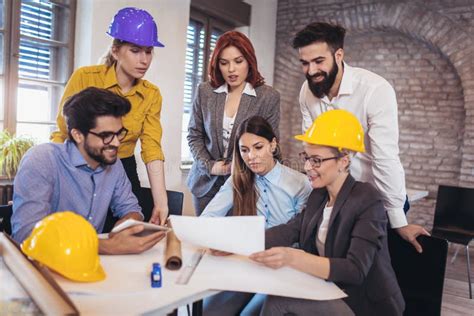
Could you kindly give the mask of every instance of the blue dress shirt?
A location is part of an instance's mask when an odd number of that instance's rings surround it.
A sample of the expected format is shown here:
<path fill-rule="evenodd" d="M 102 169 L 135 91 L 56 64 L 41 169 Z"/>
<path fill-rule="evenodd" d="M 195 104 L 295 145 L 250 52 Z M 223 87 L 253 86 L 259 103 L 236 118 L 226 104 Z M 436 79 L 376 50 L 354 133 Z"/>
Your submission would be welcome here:
<path fill-rule="evenodd" d="M 258 192 L 257 211 L 257 215 L 265 216 L 266 222 L 266 228 L 268 228 L 288 222 L 292 218 L 305 207 L 308 197 L 312 190 L 310 183 L 305 175 L 295 170 L 285 166 L 277 162 L 273 168 L 266 175 L 262 176 L 256 175 L 256 187 Z M 233 189 L 232 177 L 229 177 L 225 183 L 204 210 L 201 216 L 213 217 L 226 216 L 233 205 Z"/>
<path fill-rule="evenodd" d="M 102 232 L 109 206 L 115 215 L 120 218 L 131 212 L 142 212 L 137 199 L 131 190 L 131 185 L 120 160 L 112 165 L 100 166 L 94 170 L 90 168 L 74 143 L 68 140 L 64 144 L 47 143 L 36 146 L 27 152 L 21 162 L 14 183 L 12 226 L 12 237 L 20 243 L 29 236 L 35 224 L 49 214 L 69 210 L 81 215 L 93 225 L 97 232 Z"/>

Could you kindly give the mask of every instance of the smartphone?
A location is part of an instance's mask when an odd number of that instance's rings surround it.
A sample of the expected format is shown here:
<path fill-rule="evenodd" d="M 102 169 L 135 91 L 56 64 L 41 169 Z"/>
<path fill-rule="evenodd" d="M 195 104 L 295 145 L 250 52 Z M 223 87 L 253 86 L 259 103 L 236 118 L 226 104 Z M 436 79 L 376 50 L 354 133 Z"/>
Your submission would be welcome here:
<path fill-rule="evenodd" d="M 127 219 L 127 220 L 114 227 L 111 232 L 116 233 L 121 231 L 127 228 L 138 225 L 142 225 L 144 226 L 144 230 L 137 234 L 135 235 L 140 236 L 146 236 L 153 233 L 160 231 L 164 231 L 166 232 L 171 230 L 171 228 L 164 226 L 154 224 L 145 222 L 138 221 L 133 219 Z"/>

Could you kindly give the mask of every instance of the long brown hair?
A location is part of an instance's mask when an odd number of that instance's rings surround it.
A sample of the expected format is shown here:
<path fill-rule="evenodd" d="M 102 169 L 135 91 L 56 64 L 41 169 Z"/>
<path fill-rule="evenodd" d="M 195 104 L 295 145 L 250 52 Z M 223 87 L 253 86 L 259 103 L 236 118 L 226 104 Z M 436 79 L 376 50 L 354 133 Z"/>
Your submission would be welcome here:
<path fill-rule="evenodd" d="M 257 211 L 256 207 L 258 198 L 257 188 L 255 186 L 255 175 L 245 163 L 240 153 L 239 146 L 239 141 L 243 134 L 250 133 L 264 138 L 271 142 L 277 138 L 270 124 L 261 116 L 253 116 L 242 122 L 238 129 L 235 141 L 233 157 L 233 168 L 232 172 L 233 190 L 233 216 L 243 216 L 256 215 Z M 278 144 L 273 154 L 274 159 L 281 160 L 279 147 Z"/>
<path fill-rule="evenodd" d="M 248 38 L 243 33 L 236 31 L 229 31 L 221 35 L 218 39 L 210 61 L 209 73 L 210 83 L 213 88 L 217 88 L 225 83 L 225 81 L 218 65 L 221 53 L 226 48 L 230 46 L 236 47 L 242 54 L 248 63 L 249 67 L 249 71 L 246 80 L 248 82 L 255 88 L 264 84 L 265 83 L 264 79 L 259 72 L 254 47 Z"/>

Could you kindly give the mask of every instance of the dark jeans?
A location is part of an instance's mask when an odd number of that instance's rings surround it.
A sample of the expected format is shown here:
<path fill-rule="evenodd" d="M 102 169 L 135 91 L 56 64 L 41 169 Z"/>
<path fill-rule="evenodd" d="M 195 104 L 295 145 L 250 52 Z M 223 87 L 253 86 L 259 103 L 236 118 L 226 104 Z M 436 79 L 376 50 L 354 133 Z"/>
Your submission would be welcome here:
<path fill-rule="evenodd" d="M 391 227 L 389 222 L 387 225 L 387 239 L 390 240 L 397 240 L 396 238 L 398 233 L 393 229 Z M 409 210 L 410 208 L 410 204 L 408 200 L 408 196 L 407 195 L 406 200 L 403 208 L 406 215 Z M 389 246 L 389 251 L 391 255 L 391 253 L 390 248 Z M 388 244 L 390 245 L 390 241 Z"/>
<path fill-rule="evenodd" d="M 134 156 L 121 159 L 124 168 L 127 176 L 131 183 L 132 187 L 132 191 L 137 198 L 140 205 L 141 199 L 141 187 L 140 182 L 137 171 L 137 164 Z M 114 226 L 118 218 L 114 217 L 111 209 L 109 208 L 106 219 L 104 227 L 102 232 L 105 233 L 110 232 Z"/>
<path fill-rule="evenodd" d="M 408 196 L 406 196 L 406 201 L 405 201 L 403 209 L 404 209 L 405 214 L 407 214 L 407 212 L 408 212 L 410 208 L 410 204 L 408 198 Z"/>
<path fill-rule="evenodd" d="M 296 315 L 320 315 L 324 316 L 328 315 L 349 316 L 353 316 L 354 314 L 350 308 L 342 299 L 322 301 L 300 299 L 268 295 L 265 301 L 260 316 Z"/>

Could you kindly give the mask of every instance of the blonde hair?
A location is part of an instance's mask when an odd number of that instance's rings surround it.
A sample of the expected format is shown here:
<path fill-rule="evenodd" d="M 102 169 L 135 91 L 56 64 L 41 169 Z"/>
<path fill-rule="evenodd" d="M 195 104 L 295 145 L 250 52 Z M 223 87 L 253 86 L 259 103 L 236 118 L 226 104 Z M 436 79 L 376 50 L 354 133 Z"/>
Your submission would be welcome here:
<path fill-rule="evenodd" d="M 342 158 L 346 156 L 348 157 L 348 164 L 345 169 L 345 171 L 349 172 L 350 167 L 351 163 L 351 157 L 355 155 L 356 153 L 356 152 L 346 149 L 342 148 L 340 149 L 333 147 L 329 147 L 333 153 L 334 154 L 338 157 L 338 159 Z"/>
<path fill-rule="evenodd" d="M 106 65 L 107 69 L 113 66 L 116 62 L 116 60 L 113 56 L 113 51 L 116 50 L 125 45 L 129 43 L 118 39 L 114 39 L 110 47 L 104 56 L 101 57 L 101 63 Z"/>

